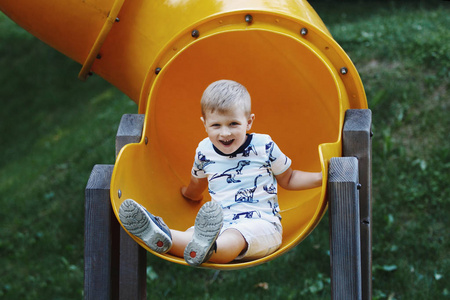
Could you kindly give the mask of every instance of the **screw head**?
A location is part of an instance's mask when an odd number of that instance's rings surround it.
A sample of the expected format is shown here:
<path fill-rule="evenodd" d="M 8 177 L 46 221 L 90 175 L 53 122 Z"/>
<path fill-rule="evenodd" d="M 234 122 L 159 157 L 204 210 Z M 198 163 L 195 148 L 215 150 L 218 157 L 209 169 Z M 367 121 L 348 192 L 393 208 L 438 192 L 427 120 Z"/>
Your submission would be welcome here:
<path fill-rule="evenodd" d="M 200 34 L 199 31 L 195 29 L 195 31 L 194 29 L 191 33 L 191 36 L 194 38 L 198 38 Z"/>
<path fill-rule="evenodd" d="M 346 75 L 348 73 L 348 69 L 346 67 L 342 67 L 340 70 L 340 72 L 342 75 Z"/>
<path fill-rule="evenodd" d="M 245 22 L 249 23 L 248 24 L 252 23 L 253 19 L 252 15 L 248 14 L 245 16 Z"/>
<path fill-rule="evenodd" d="M 308 33 L 308 29 L 306 28 L 301 28 L 300 33 L 301 35 L 306 36 Z"/>
<path fill-rule="evenodd" d="M 115 20 L 115 22 L 120 22 L 120 18 L 118 17 L 116 17 Z"/>
<path fill-rule="evenodd" d="M 118 191 L 118 198 L 120 199 L 122 195 L 122 193 L 120 189 Z"/>
<path fill-rule="evenodd" d="M 362 186 L 359 182 L 357 185 L 357 190 L 360 190 Z"/>
<path fill-rule="evenodd" d="M 148 138 L 146 135 L 144 139 L 145 145 L 149 144 L 148 143 Z"/>
<path fill-rule="evenodd" d="M 96 58 L 99 59 L 103 58 L 102 57 L 102 55 L 101 54 L 97 54 Z"/>
<path fill-rule="evenodd" d="M 156 75 L 160 73 L 161 69 L 160 67 L 159 67 L 155 69 L 155 73 Z"/>

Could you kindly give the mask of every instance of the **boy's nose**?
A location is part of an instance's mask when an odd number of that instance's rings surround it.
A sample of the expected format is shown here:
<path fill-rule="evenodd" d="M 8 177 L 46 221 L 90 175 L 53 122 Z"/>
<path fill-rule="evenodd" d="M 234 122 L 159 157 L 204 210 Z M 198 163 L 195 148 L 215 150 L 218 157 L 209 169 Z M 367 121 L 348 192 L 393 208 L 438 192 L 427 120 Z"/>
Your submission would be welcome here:
<path fill-rule="evenodd" d="M 230 135 L 231 133 L 228 127 L 224 126 L 225 127 L 222 127 L 220 134 L 225 137 Z"/>

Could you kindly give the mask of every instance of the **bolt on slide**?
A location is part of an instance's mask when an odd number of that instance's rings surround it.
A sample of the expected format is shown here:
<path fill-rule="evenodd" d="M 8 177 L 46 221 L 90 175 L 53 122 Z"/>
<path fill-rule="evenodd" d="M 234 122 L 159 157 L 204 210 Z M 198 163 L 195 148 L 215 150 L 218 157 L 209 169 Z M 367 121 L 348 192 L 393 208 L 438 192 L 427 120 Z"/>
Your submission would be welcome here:
<path fill-rule="evenodd" d="M 265 1 L 261 0 L 168 0 L 164 1 L 98 0 L 37 1 L 25 0 L 1 0 L 0 10 L 21 26 L 51 46 L 83 65 L 78 76 L 84 80 L 92 73 L 98 74 L 123 92 L 139 105 L 139 113 L 146 114 L 141 143 L 126 145 L 117 157 L 111 184 L 111 203 L 116 216 L 122 202 L 129 198 L 136 200 L 155 215 L 161 216 L 170 228 L 184 230 L 193 224 L 196 214 L 202 203 L 194 204 L 184 200 L 179 191 L 181 186 L 188 183 L 195 149 L 199 141 L 205 137 L 203 126 L 199 120 L 200 114 L 199 102 L 204 89 L 211 83 L 220 79 L 236 80 L 246 86 L 252 98 L 253 111 L 258 118 L 251 131 L 269 134 L 293 161 L 293 168 L 308 171 L 323 171 L 323 184 L 321 188 L 296 192 L 279 190 L 279 199 L 283 228 L 283 242 L 279 250 L 268 256 L 254 261 L 225 264 L 204 263 L 204 268 L 235 269 L 256 265 L 272 259 L 294 247 L 310 234 L 326 211 L 327 203 L 325 198 L 328 162 L 331 157 L 341 156 L 341 133 L 346 109 L 367 109 L 364 89 L 356 69 L 344 50 L 338 45 L 312 7 L 304 0 Z M 164 254 L 155 253 L 137 239 L 144 248 L 167 260 L 186 265 L 183 259 Z"/>

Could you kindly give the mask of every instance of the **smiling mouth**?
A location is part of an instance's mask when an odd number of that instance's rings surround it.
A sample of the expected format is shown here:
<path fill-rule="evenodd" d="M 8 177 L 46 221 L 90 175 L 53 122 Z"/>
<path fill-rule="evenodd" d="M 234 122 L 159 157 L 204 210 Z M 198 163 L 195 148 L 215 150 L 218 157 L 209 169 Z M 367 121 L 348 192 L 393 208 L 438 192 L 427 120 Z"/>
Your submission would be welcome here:
<path fill-rule="evenodd" d="M 230 139 L 232 140 L 228 140 L 224 141 L 222 140 L 220 141 L 223 145 L 227 146 L 232 144 L 234 140 L 235 139 Z"/>

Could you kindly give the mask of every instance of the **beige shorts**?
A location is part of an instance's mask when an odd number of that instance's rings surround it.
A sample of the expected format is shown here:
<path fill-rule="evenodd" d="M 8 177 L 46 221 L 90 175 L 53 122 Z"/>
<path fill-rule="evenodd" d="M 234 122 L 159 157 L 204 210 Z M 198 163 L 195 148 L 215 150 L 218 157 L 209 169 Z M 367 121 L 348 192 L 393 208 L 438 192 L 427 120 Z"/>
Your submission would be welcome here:
<path fill-rule="evenodd" d="M 264 257 L 276 251 L 280 247 L 282 240 L 282 225 L 278 222 L 271 222 L 261 219 L 241 219 L 241 220 L 230 222 L 225 222 L 221 231 L 221 233 L 226 230 L 232 228 L 237 230 L 242 234 L 248 245 L 247 250 L 239 255 L 235 260 L 246 260 L 244 261 L 252 260 Z"/>

